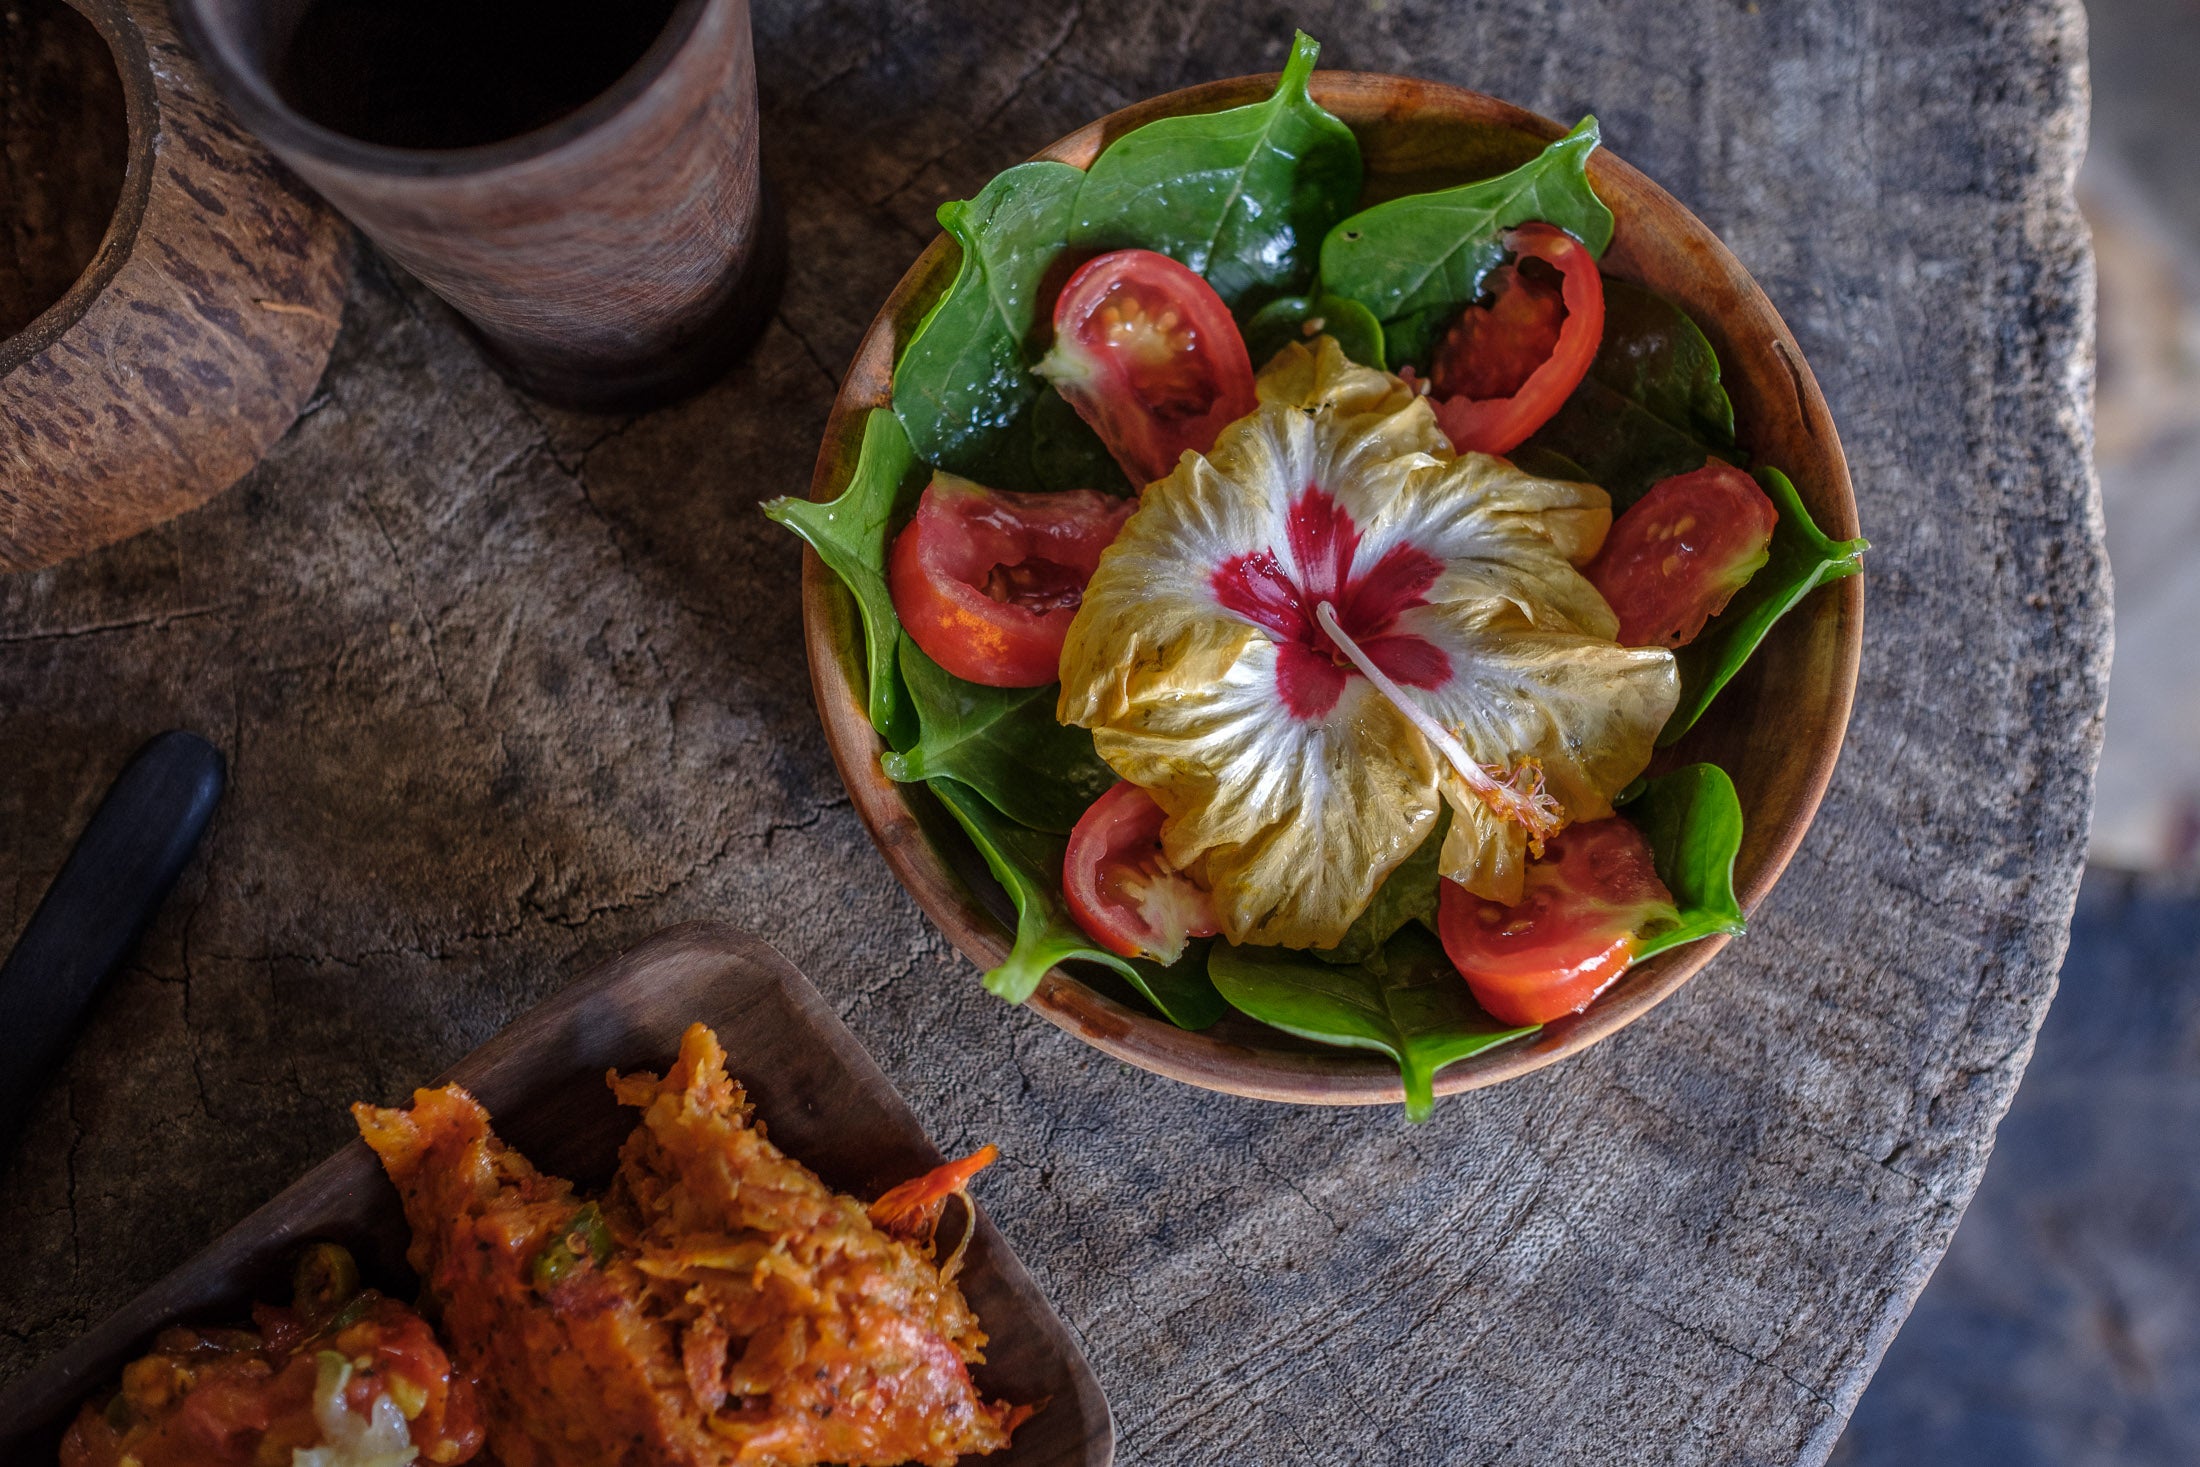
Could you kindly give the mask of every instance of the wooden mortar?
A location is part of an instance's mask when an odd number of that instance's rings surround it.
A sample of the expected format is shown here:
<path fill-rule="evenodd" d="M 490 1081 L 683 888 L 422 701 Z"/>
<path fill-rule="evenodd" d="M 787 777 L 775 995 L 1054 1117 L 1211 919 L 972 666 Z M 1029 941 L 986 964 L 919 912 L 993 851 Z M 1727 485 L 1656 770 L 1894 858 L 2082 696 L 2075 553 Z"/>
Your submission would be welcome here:
<path fill-rule="evenodd" d="M 4 219 L 11 236 L 0 278 L 0 362 L 0 572 L 41 567 L 139 532 L 205 502 L 249 470 L 293 421 L 316 385 L 338 330 L 347 280 L 346 231 L 334 215 L 316 205 L 224 111 L 174 33 L 161 0 L 66 0 L 94 29 L 113 62 L 109 71 L 68 18 L 35 0 L 16 11 L 0 76 L 0 116 L 9 126 Z M 91 239 L 98 241 L 82 271 L 53 298 Z"/>

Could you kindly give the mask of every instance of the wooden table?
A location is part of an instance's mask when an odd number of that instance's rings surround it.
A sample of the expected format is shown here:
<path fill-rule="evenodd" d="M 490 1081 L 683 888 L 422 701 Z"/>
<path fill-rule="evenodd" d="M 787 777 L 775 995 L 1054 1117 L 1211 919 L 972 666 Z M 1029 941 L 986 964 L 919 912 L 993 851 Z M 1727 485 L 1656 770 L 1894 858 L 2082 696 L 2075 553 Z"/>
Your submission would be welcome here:
<path fill-rule="evenodd" d="M 1302 2 L 1295 12 L 1337 65 L 1440 76 L 1567 118 L 1595 109 L 1613 146 L 1697 210 L 1757 273 L 1802 339 L 1842 425 L 1873 550 L 1867 652 L 1849 748 L 1816 829 L 1751 932 L 1673 1004 L 1584 1057 L 1405 1125 L 1397 1112 L 1300 1110 L 1209 1095 L 1126 1069 L 990 998 L 892 881 L 847 808 L 817 730 L 797 634 L 797 545 L 753 506 L 804 487 L 837 374 L 876 304 L 932 231 L 932 208 L 1085 119 L 1152 91 L 1279 64 L 1288 23 L 1265 7 L 781 1 L 757 15 L 770 172 L 791 218 L 793 266 L 781 314 L 750 363 L 698 401 L 628 423 L 555 416 L 506 389 L 427 294 L 366 259 L 322 393 L 261 470 L 204 510 L 88 561 L 0 583 L 0 933 L 21 926 L 106 779 L 144 735 L 190 724 L 229 750 L 234 783 L 203 858 L 86 1033 L 0 1188 L 0 1375 L 58 1346 L 341 1141 L 349 1099 L 398 1097 L 586 964 L 677 918 L 718 915 L 763 933 L 823 985 L 949 1150 L 993 1139 L 1007 1156 L 983 1197 L 1087 1346 L 1119 1413 L 1126 1463 L 1819 1461 L 1961 1217 L 2052 992 L 2080 866 L 2105 667 L 2109 598 L 2087 450 L 2092 285 L 2070 184 L 2084 128 L 2082 15 L 2072 3 L 1621 2 L 1487 8 Z"/>

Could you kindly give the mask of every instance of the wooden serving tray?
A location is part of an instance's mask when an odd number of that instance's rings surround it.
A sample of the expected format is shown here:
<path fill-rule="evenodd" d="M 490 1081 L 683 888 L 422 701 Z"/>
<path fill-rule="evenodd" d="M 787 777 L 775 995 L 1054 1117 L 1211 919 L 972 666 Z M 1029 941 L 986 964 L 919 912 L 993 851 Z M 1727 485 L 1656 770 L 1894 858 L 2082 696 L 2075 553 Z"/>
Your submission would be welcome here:
<path fill-rule="evenodd" d="M 617 1106 L 602 1078 L 607 1068 L 665 1070 L 687 1025 L 699 1020 L 715 1029 L 773 1141 L 837 1189 L 868 1199 L 944 1160 L 875 1062 L 803 975 L 762 940 L 715 922 L 695 922 L 668 929 L 600 967 L 522 1017 L 434 1082 L 463 1084 L 489 1108 L 498 1134 L 545 1170 L 593 1188 L 607 1181 L 637 1113 Z M 253 1300 L 281 1300 L 300 1243 L 332 1238 L 354 1249 L 366 1280 L 406 1299 L 418 1288 L 403 1256 L 410 1236 L 395 1193 L 366 1144 L 354 1140 L 113 1316 L 0 1395 L 0 1462 L 51 1462 L 61 1434 L 83 1400 L 110 1384 L 157 1330 L 171 1323 L 238 1323 Z M 987 1363 L 973 1372 L 988 1397 L 1049 1403 L 1018 1431 L 1008 1451 L 980 1459 L 990 1467 L 1110 1467 L 1114 1430 L 1105 1397 L 1082 1353 L 1014 1253 L 981 1211 L 960 1282 L 991 1339 Z"/>

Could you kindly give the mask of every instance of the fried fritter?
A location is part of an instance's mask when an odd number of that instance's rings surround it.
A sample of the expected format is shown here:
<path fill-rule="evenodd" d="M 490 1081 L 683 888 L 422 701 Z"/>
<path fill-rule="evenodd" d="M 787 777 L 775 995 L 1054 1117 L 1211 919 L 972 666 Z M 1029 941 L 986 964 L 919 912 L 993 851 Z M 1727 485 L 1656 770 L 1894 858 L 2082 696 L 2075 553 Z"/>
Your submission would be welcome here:
<path fill-rule="evenodd" d="M 823 1462 L 879 1467 L 913 1461 L 936 1467 L 1002 1447 L 1029 1410 L 982 1400 L 968 1374 L 986 1342 L 974 1314 L 925 1244 L 881 1230 L 855 1200 L 835 1193 L 769 1142 L 708 1028 L 690 1028 L 670 1074 L 609 1077 L 620 1099 L 644 1112 L 601 1204 L 582 1202 L 568 1183 L 544 1176 L 491 1135 L 486 1112 L 459 1088 L 418 1092 L 410 1112 L 354 1107 L 363 1132 L 401 1192 L 415 1238 L 411 1253 L 454 1359 L 480 1380 L 492 1451 L 504 1466 L 796 1467 Z M 966 1165 L 943 1184 L 942 1197 L 975 1169 Z"/>
<path fill-rule="evenodd" d="M 475 1460 L 484 1439 L 473 1387 L 459 1375 L 423 1319 L 411 1309 L 372 1290 L 361 1290 L 350 1253 L 326 1242 L 309 1247 L 292 1307 L 253 1306 L 254 1329 L 171 1327 L 158 1334 L 147 1354 L 123 1367 L 119 1391 L 84 1406 L 60 1444 L 60 1467 L 255 1467 L 275 1463 L 325 1467 L 362 1467 L 403 1461 L 438 1467 Z M 339 1281 L 323 1264 L 342 1268 Z"/>

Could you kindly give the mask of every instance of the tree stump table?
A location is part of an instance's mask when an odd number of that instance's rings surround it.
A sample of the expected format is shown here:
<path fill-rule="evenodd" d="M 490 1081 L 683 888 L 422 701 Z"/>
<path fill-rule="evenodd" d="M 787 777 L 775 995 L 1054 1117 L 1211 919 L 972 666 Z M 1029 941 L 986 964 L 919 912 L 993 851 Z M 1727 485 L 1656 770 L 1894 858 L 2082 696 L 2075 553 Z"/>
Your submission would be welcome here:
<path fill-rule="evenodd" d="M 1873 551 L 1863 676 L 1847 751 L 1816 828 L 1751 932 L 1671 1004 L 1582 1057 L 1404 1124 L 1397 1111 L 1288 1108 L 1207 1094 L 1128 1069 L 990 997 L 892 880 L 845 804 L 812 711 L 797 618 L 798 545 L 754 506 L 804 488 L 836 378 L 876 305 L 933 231 L 932 209 L 1086 119 L 1158 90 L 1280 65 L 1290 23 L 1279 13 L 1132 0 L 1110 6 L 778 0 L 756 14 L 768 170 L 785 200 L 795 247 L 783 308 L 752 359 L 704 397 L 630 422 L 553 415 L 509 390 L 426 292 L 364 258 L 322 392 L 261 468 L 208 507 L 88 560 L 0 581 L 0 935 L 20 929 L 112 771 L 153 730 L 195 726 L 228 750 L 233 784 L 206 847 L 131 969 L 111 987 L 0 1184 L 0 1378 L 61 1345 L 345 1139 L 348 1100 L 397 1098 L 586 965 L 677 919 L 715 915 L 758 930 L 819 981 L 949 1152 L 995 1140 L 1006 1157 L 982 1197 L 1080 1337 L 1111 1394 L 1127 1462 L 1818 1462 L 1962 1216 L 2053 990 L 2082 859 L 2110 614 L 2089 450 L 2091 278 L 2071 185 L 2086 120 L 2082 15 L 2074 0 L 1646 4 L 1569 0 L 1512 9 L 1305 0 L 1292 17 L 1326 42 L 1326 64 L 1436 76 L 1566 119 L 1595 110 L 1611 145 L 1698 211 L 1754 271 L 1801 338 L 1841 425 Z"/>

